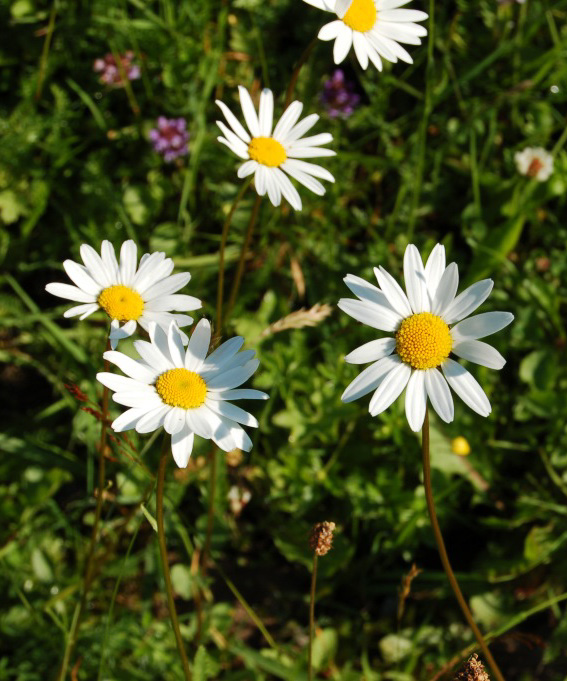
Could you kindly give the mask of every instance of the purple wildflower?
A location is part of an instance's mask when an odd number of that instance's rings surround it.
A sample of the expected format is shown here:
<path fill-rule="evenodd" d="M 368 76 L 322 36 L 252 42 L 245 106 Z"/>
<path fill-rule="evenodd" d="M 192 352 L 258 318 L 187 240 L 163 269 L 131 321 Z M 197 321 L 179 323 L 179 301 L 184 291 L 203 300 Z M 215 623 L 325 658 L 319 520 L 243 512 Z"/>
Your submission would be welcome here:
<path fill-rule="evenodd" d="M 340 117 L 346 118 L 350 116 L 360 101 L 360 95 L 355 92 L 353 83 L 345 79 L 344 72 L 340 69 L 336 69 L 331 78 L 324 83 L 321 95 L 321 100 L 331 118 Z"/>
<path fill-rule="evenodd" d="M 188 148 L 189 134 L 186 129 L 186 120 L 182 118 L 169 119 L 161 115 L 157 121 L 157 127 L 150 131 L 149 136 L 155 151 L 163 156 L 166 162 L 170 162 L 177 158 L 188 154 Z"/>
<path fill-rule="evenodd" d="M 110 86 L 120 87 L 124 85 L 121 70 L 125 73 L 128 80 L 132 81 L 140 78 L 141 74 L 140 66 L 133 62 L 135 54 L 131 51 L 127 51 L 122 55 L 120 55 L 121 69 L 117 64 L 115 57 L 112 53 L 108 53 L 102 58 L 96 59 L 93 66 L 95 72 L 100 73 L 100 82 Z"/>

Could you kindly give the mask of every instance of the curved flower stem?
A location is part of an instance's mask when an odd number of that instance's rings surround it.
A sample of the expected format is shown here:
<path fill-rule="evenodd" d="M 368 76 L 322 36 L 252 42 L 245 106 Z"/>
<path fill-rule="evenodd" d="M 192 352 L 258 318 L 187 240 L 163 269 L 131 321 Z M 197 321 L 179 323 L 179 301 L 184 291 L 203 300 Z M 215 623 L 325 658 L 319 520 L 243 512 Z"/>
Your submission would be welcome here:
<path fill-rule="evenodd" d="M 436 514 L 431 481 L 429 423 L 429 418 L 426 410 L 422 433 L 422 443 L 424 486 L 427 505 L 434 534 L 443 567 L 456 598 L 467 622 L 472 630 L 483 653 L 494 674 L 496 681 L 504 681 L 504 678 L 489 649 L 480 630 L 476 624 L 462 593 L 451 566 Z"/>
<path fill-rule="evenodd" d="M 244 268 L 244 265 L 257 217 L 262 197 L 257 195 L 253 208 L 249 223 L 247 229 L 244 242 L 240 254 L 240 256 L 227 308 L 226 317 L 226 321 L 227 323 L 231 313 L 237 296 Z"/>
<path fill-rule="evenodd" d="M 309 633 L 308 656 L 308 681 L 312 681 L 313 677 L 312 660 L 312 652 L 314 628 L 315 624 L 314 619 L 316 592 L 317 566 L 318 556 L 314 550 L 313 555 L 313 561 L 312 574 L 310 598 L 309 623 Z"/>
<path fill-rule="evenodd" d="M 105 484 L 105 453 L 107 437 L 108 417 L 109 389 L 105 386 L 103 390 L 101 408 L 101 432 L 99 446 L 98 488 L 94 522 L 92 528 L 89 548 L 86 561 L 81 598 L 75 609 L 69 633 L 67 637 L 63 658 L 57 677 L 58 681 L 64 681 L 68 667 L 77 639 L 81 620 L 86 605 L 88 594 L 95 574 L 94 559 L 103 502 L 103 495 Z M 104 360 L 104 372 L 110 371 L 110 361 Z M 110 339 L 106 340 L 106 350 L 110 350 Z"/>
<path fill-rule="evenodd" d="M 209 555 L 211 546 L 212 534 L 214 523 L 214 511 L 216 484 L 216 467 L 217 453 L 215 447 L 210 454 L 209 463 L 209 491 L 208 508 L 207 529 L 202 558 L 202 573 L 204 577 L 206 573 Z"/>
<path fill-rule="evenodd" d="M 301 69 L 306 62 L 315 46 L 319 38 L 315 37 L 306 48 L 300 57 L 292 75 L 286 94 L 284 108 L 287 108 L 291 102 L 295 88 Z"/>
<path fill-rule="evenodd" d="M 250 177 L 242 186 L 235 198 L 223 225 L 219 255 L 219 266 L 217 292 L 216 331 L 217 336 L 221 335 L 222 321 L 222 312 L 224 288 L 224 280 L 225 252 L 229 229 L 235 211 L 237 207 L 251 183 L 253 177 Z"/>
<path fill-rule="evenodd" d="M 180 629 L 173 595 L 173 591 L 167 555 L 166 539 L 164 528 L 164 519 L 163 504 L 165 473 L 169 455 L 169 443 L 167 435 L 165 433 L 159 462 L 157 479 L 156 502 L 156 511 L 157 531 L 159 548 L 165 583 L 168 606 L 170 617 L 176 640 L 177 646 L 181 660 L 186 681 L 191 681 L 191 674 Z"/>

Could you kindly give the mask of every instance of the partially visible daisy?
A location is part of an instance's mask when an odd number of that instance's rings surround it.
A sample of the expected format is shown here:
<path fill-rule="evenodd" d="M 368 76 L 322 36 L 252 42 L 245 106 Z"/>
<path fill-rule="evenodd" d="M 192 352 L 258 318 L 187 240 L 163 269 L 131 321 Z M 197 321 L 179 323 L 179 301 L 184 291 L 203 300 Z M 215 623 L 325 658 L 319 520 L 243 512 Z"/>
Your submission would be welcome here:
<path fill-rule="evenodd" d="M 45 289 L 55 296 L 81 303 L 67 310 L 63 317 L 80 316 L 81 321 L 101 307 L 111 320 L 110 339 L 113 350 L 120 340 L 129 337 L 135 332 L 138 323 L 147 331 L 152 321 L 167 329 L 173 319 L 179 326 L 186 326 L 192 323 L 193 317 L 178 313 L 199 309 L 202 305 L 200 300 L 192 296 L 175 293 L 188 284 L 191 277 L 189 273 L 171 274 L 174 268 L 173 260 L 165 257 L 164 252 L 145 253 L 137 263 L 137 247 L 133 239 L 122 243 L 119 263 L 116 258 L 114 248 L 109 241 L 103 240 L 100 255 L 90 246 L 84 243 L 79 249 L 84 266 L 68 259 L 63 263 L 63 267 L 75 286 L 63 283 L 49 283 Z"/>
<path fill-rule="evenodd" d="M 553 171 L 553 156 L 542 147 L 528 147 L 520 152 L 516 152 L 514 158 L 518 172 L 523 175 L 534 178 L 540 182 L 544 182 L 549 178 Z"/>
<path fill-rule="evenodd" d="M 450 354 L 493 369 L 501 369 L 506 361 L 497 350 L 479 339 L 495 333 L 510 324 L 514 317 L 510 312 L 488 312 L 467 318 L 488 298 L 494 283 L 489 279 L 479 281 L 456 296 L 459 280 L 457 264 L 445 265 L 445 248 L 438 243 L 433 250 L 425 266 L 415 245 L 408 245 L 404 257 L 405 292 L 383 267 L 374 268 L 379 287 L 349 273 L 344 281 L 358 299 L 340 299 L 339 308 L 357 320 L 378 330 L 394 333 L 393 337 L 381 338 L 369 342 L 350 353 L 344 360 L 354 364 L 373 362 L 345 390 L 341 399 L 348 403 L 373 391 L 369 407 L 370 414 L 374 416 L 388 408 L 405 389 L 406 416 L 412 430 L 417 431 L 423 426 L 427 397 L 438 414 L 445 422 L 451 422 L 455 414 L 450 387 L 472 409 L 483 417 L 492 412 L 489 400 L 478 382 L 462 365 L 450 358 Z"/>
<path fill-rule="evenodd" d="M 382 71 L 382 59 L 395 63 L 399 60 L 412 64 L 412 56 L 399 44 L 421 45 L 421 37 L 427 36 L 427 30 L 415 22 L 423 21 L 429 16 L 423 11 L 400 8 L 411 0 L 303 0 L 322 10 L 334 13 L 339 18 L 321 27 L 318 36 L 320 40 L 327 41 L 334 40 L 334 60 L 337 65 L 344 60 L 353 45 L 361 68 L 366 69 L 370 60 L 378 70 Z"/>
<path fill-rule="evenodd" d="M 273 114 L 274 104 L 272 90 L 264 89 L 261 93 L 258 116 L 248 91 L 239 85 L 240 102 L 249 133 L 224 103 L 216 101 L 228 123 L 216 122 L 222 133 L 217 139 L 245 161 L 238 170 L 238 177 L 243 178 L 253 174 L 257 193 L 262 197 L 267 193 L 272 205 L 278 206 L 283 196 L 295 210 L 301 210 L 302 204 L 299 194 L 289 179 L 287 174 L 318 195 L 325 195 L 325 187 L 316 178 L 334 182 L 334 177 L 330 172 L 318 165 L 301 159 L 334 156 L 335 151 L 318 146 L 332 142 L 331 133 L 323 133 L 309 137 L 302 136 L 313 127 L 319 118 L 318 114 L 311 114 L 298 123 L 303 106 L 299 101 L 291 102 L 273 129 Z"/>
<path fill-rule="evenodd" d="M 173 321 L 167 332 L 155 324 L 150 325 L 150 342 L 139 340 L 133 344 L 142 359 L 136 360 L 118 351 L 107 351 L 103 356 L 122 370 L 126 377 L 107 372 L 97 373 L 97 379 L 114 392 L 113 400 L 129 408 L 111 424 L 116 433 L 134 429 L 139 433 L 147 433 L 162 427 L 171 435 L 172 454 L 177 465 L 182 469 L 187 466 L 192 450 L 195 435 L 212 440 L 222 449 L 227 452 L 237 448 L 249 452 L 253 443 L 239 424 L 255 427 L 259 424 L 252 415 L 228 401 L 243 399 L 268 399 L 268 395 L 257 390 L 237 388 L 254 374 L 259 364 L 252 350 L 239 352 L 245 339 L 237 336 L 225 342 L 207 357 L 211 335 L 210 323 L 203 318 L 196 326 L 185 350 L 178 326 Z"/>

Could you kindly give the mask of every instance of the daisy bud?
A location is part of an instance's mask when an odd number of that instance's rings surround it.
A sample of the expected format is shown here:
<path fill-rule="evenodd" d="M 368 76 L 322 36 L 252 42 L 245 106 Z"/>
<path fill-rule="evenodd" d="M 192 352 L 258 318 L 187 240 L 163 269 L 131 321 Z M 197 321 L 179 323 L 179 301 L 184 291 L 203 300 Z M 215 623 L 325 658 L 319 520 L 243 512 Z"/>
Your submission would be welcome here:
<path fill-rule="evenodd" d="M 309 540 L 309 546 L 318 556 L 322 556 L 328 553 L 332 549 L 333 533 L 336 526 L 334 522 L 324 521 L 314 525 L 311 532 Z"/>

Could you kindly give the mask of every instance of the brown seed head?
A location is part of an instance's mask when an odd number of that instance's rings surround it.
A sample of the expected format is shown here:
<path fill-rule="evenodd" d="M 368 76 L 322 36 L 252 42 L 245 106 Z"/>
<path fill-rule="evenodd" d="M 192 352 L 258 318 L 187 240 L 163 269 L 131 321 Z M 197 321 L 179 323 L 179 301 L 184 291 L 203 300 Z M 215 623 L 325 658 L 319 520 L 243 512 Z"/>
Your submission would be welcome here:
<path fill-rule="evenodd" d="M 489 676 L 484 667 L 477 654 L 475 653 L 468 660 L 455 677 L 454 681 L 490 681 Z"/>
<path fill-rule="evenodd" d="M 324 521 L 314 525 L 311 532 L 309 540 L 309 546 L 318 556 L 322 556 L 329 552 L 332 547 L 333 535 L 336 526 L 334 522 Z"/>

